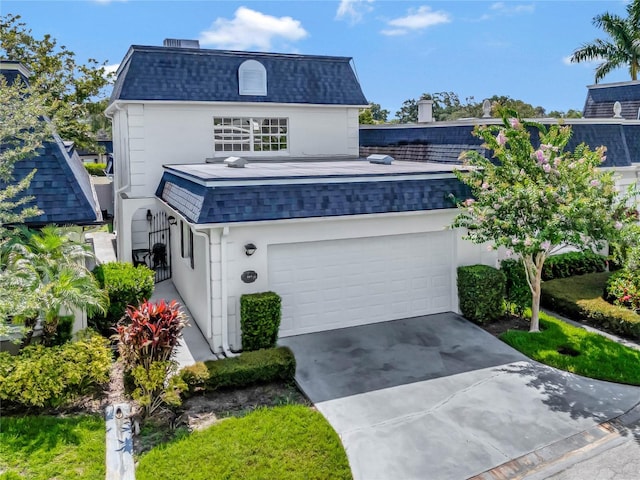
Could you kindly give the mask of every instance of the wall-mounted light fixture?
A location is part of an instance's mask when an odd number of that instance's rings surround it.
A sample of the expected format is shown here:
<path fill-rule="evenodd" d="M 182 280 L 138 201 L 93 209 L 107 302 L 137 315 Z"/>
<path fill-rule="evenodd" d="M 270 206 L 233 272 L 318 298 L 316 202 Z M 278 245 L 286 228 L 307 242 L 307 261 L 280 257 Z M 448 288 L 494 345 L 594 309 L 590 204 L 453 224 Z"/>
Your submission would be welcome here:
<path fill-rule="evenodd" d="M 149 208 L 146 213 L 146 219 L 149 223 L 151 222 L 153 217 L 151 212 Z"/>
<path fill-rule="evenodd" d="M 170 216 L 167 218 L 169 225 L 173 225 L 172 226 L 177 224 L 177 221 L 175 217 L 174 216 Z"/>
<path fill-rule="evenodd" d="M 251 243 L 248 243 L 244 245 L 245 253 L 247 256 L 251 256 L 256 252 L 257 248 L 255 244 Z"/>

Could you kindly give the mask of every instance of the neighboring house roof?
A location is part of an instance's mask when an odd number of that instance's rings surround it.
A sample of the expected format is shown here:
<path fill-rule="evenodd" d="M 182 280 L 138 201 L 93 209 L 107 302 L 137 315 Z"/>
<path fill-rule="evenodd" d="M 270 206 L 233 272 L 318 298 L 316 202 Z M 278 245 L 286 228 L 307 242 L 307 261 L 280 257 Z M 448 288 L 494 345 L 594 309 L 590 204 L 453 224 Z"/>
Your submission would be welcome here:
<path fill-rule="evenodd" d="M 88 174 L 78 157 L 71 157 L 60 138 L 56 133 L 51 140 L 44 143 L 42 148 L 38 150 L 39 155 L 16 162 L 14 169 L 14 178 L 16 182 L 22 179 L 35 168 L 37 171 L 29 187 L 21 196 L 33 196 L 34 200 L 26 205 L 37 205 L 44 213 L 37 217 L 30 218 L 24 222 L 28 225 L 37 225 L 53 223 L 62 225 L 71 224 L 81 225 L 86 224 L 91 224 L 102 221 L 99 205 Z M 0 182 L 0 189 L 5 187 Z"/>
<path fill-rule="evenodd" d="M 616 101 L 620 102 L 622 108 L 621 113 L 621 117 L 628 120 L 635 120 L 640 119 L 640 81 L 633 81 L 609 84 L 600 84 L 588 86 L 588 92 L 583 112 L 583 118 L 613 118 L 614 114 L 613 108 Z"/>
<path fill-rule="evenodd" d="M 451 166 L 396 162 L 391 165 L 375 165 L 363 160 L 332 162 L 252 163 L 241 169 L 231 168 L 218 164 L 165 166 L 165 172 L 156 193 L 158 197 L 193 222 L 199 224 L 256 221 L 418 211 L 451 208 L 455 206 L 455 199 L 468 198 L 469 190 L 452 175 Z"/>
<path fill-rule="evenodd" d="M 102 217 L 97 198 L 88 174 L 79 158 L 72 141 L 63 142 L 55 132 L 51 138 L 45 141 L 35 156 L 18 161 L 14 166 L 12 184 L 18 182 L 27 176 L 32 170 L 37 169 L 36 173 L 29 186 L 18 198 L 35 197 L 25 206 L 38 206 L 43 212 L 41 216 L 28 218 L 24 223 L 28 225 L 59 224 L 91 224 L 102 221 Z M 0 64 L 0 74 L 12 82 L 19 77 L 25 80 L 28 72 L 19 62 L 7 61 L 2 60 Z M 7 184 L 0 181 L 0 188 L 5 189 Z M 50 122 L 45 117 L 42 122 Z"/>
<path fill-rule="evenodd" d="M 158 101 L 253 102 L 363 106 L 368 104 L 350 63 L 352 58 L 306 55 L 227 51 L 191 48 L 132 46 L 121 64 L 110 101 Z M 245 60 L 256 60 L 265 67 L 267 78 L 267 95 L 239 95 L 238 69 Z"/>
<path fill-rule="evenodd" d="M 398 160 L 455 163 L 454 157 L 467 150 L 476 150 L 490 158 L 491 152 L 481 148 L 481 140 L 472 135 L 474 125 L 468 122 L 457 124 L 451 123 L 446 125 L 435 123 L 412 126 L 396 125 L 360 126 L 360 155 L 364 156 L 373 153 L 387 154 Z M 607 147 L 606 161 L 602 166 L 609 167 L 629 166 L 635 162 L 640 162 L 640 124 L 627 124 L 623 122 L 602 122 L 578 120 L 570 123 L 573 133 L 567 149 L 572 150 L 582 142 L 594 149 L 602 145 Z M 499 120 L 493 119 L 485 123 L 495 123 Z M 424 154 L 422 158 L 418 158 L 420 154 Z M 481 119 L 477 123 L 484 123 Z"/>

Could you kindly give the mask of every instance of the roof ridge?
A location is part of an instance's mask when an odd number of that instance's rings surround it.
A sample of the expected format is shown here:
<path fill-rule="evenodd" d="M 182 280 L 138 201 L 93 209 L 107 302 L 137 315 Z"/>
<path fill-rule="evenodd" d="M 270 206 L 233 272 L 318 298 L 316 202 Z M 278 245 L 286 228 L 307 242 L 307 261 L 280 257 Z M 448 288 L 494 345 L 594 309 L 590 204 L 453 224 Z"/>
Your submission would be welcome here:
<path fill-rule="evenodd" d="M 290 58 L 305 58 L 319 60 L 335 61 L 337 60 L 350 62 L 353 58 L 346 56 L 333 56 L 327 55 L 305 54 L 290 53 L 268 52 L 233 50 L 214 49 L 198 48 L 172 47 L 149 45 L 131 45 L 130 49 L 136 51 L 148 51 L 171 52 L 176 52 L 188 54 L 202 54 L 226 56 L 253 56 Z"/>

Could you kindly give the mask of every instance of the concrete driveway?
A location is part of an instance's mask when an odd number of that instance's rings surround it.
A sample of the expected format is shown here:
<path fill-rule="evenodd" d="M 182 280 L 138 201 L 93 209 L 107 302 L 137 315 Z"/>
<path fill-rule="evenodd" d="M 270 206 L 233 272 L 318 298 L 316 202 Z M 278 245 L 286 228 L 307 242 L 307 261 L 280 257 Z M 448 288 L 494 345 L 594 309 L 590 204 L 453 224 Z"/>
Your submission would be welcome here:
<path fill-rule="evenodd" d="M 340 436 L 345 447 L 355 479 L 462 479 L 472 477 L 511 460 L 568 438 L 624 413 L 640 401 L 640 388 L 595 381 L 550 368 L 532 361 L 456 314 L 447 313 L 285 338 L 278 342 L 293 349 L 297 362 L 296 380 L 301 388 L 328 420 Z"/>

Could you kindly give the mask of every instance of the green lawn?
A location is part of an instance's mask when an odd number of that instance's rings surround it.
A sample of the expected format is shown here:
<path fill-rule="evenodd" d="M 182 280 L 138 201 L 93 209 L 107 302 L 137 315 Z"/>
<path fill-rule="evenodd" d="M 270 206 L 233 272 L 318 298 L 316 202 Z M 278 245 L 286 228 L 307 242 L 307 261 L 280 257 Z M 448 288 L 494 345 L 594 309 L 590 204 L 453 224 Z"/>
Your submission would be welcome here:
<path fill-rule="evenodd" d="M 140 458 L 136 473 L 137 480 L 178 479 L 182 480 L 211 479 L 306 479 L 352 479 L 344 450 L 337 435 L 319 412 L 302 405 L 289 405 L 279 407 L 258 409 L 243 417 L 227 419 L 205 430 L 196 432 L 170 443 L 155 448 Z"/>
<path fill-rule="evenodd" d="M 581 328 L 570 325 L 551 316 L 541 313 L 540 318 L 543 331 L 535 333 L 511 330 L 500 336 L 502 340 L 531 358 L 545 364 L 564 370 L 592 378 L 636 385 L 640 385 L 640 352 L 626 347 L 597 334 L 588 332 Z M 565 355 L 558 351 L 565 351 Z"/>
<path fill-rule="evenodd" d="M 0 479 L 6 480 L 23 479 L 105 479 L 105 421 L 98 416 L 80 416 L 64 418 L 45 416 L 26 416 L 22 417 L 0 417 Z"/>

